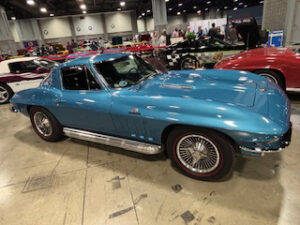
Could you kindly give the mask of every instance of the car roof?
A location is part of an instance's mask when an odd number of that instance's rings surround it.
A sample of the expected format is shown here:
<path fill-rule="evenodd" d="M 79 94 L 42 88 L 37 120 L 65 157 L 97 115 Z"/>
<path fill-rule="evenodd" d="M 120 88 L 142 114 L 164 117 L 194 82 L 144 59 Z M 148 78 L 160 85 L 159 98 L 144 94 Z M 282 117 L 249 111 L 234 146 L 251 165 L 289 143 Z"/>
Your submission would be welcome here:
<path fill-rule="evenodd" d="M 83 57 L 78 58 L 64 63 L 60 65 L 60 68 L 67 67 L 77 66 L 86 64 L 90 63 L 95 64 L 93 63 L 98 63 L 106 61 L 114 60 L 125 56 L 129 55 L 129 53 L 115 53 L 111 54 L 104 54 L 91 56 Z"/>
<path fill-rule="evenodd" d="M 15 58 L 2 61 L 1 64 L 4 63 L 11 63 L 18 62 L 29 61 L 37 59 L 39 57 L 22 57 L 18 58 Z"/>

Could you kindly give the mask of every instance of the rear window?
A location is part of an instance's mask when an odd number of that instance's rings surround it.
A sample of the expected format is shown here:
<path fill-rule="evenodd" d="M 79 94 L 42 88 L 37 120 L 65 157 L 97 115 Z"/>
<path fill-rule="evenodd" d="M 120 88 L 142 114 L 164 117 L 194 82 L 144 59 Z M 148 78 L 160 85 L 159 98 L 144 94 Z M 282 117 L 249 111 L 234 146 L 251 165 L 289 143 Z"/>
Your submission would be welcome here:
<path fill-rule="evenodd" d="M 85 66 L 77 66 L 73 67 L 68 67 L 64 68 L 61 70 L 62 74 L 62 78 L 63 86 L 65 90 L 100 90 L 101 88 L 100 86 L 91 73 L 89 69 Z"/>

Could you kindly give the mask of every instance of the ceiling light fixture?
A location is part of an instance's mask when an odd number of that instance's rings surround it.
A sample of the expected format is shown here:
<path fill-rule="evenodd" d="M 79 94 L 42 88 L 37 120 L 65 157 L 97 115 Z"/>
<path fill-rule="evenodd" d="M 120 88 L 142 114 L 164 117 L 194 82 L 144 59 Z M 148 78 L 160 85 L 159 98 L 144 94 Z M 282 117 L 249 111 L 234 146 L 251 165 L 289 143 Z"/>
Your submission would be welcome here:
<path fill-rule="evenodd" d="M 165 2 L 169 2 L 169 0 L 165 0 Z"/>
<path fill-rule="evenodd" d="M 86 14 L 88 12 L 85 10 L 81 12 L 84 14 Z"/>
<path fill-rule="evenodd" d="M 184 4 L 181 3 L 179 3 L 178 6 L 180 7 Z"/>
<path fill-rule="evenodd" d="M 83 11 L 84 10 L 87 8 L 86 4 L 81 4 L 80 7 Z"/>
<path fill-rule="evenodd" d="M 123 7 L 127 4 L 123 1 L 119 3 L 121 4 L 120 5 Z"/>
<path fill-rule="evenodd" d="M 35 1 L 33 0 L 28 0 L 26 1 L 28 5 L 35 5 Z"/>
<path fill-rule="evenodd" d="M 152 10 L 147 10 L 147 13 L 150 13 L 151 11 Z"/>
<path fill-rule="evenodd" d="M 177 15 L 181 15 L 181 12 L 177 12 Z"/>
<path fill-rule="evenodd" d="M 51 13 L 49 16 L 52 17 L 55 15 Z"/>
<path fill-rule="evenodd" d="M 16 17 L 12 16 L 14 17 L 11 17 L 11 20 L 16 20 Z"/>
<path fill-rule="evenodd" d="M 44 7 L 40 8 L 40 11 L 44 13 L 48 12 L 46 11 L 48 10 Z"/>

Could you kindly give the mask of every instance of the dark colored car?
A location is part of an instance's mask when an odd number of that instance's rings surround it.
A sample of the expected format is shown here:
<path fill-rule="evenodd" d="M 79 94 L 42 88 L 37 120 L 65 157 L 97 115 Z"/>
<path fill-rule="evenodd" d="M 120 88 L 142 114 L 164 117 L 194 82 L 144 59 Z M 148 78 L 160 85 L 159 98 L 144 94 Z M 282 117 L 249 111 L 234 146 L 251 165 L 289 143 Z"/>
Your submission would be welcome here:
<path fill-rule="evenodd" d="M 217 38 L 210 38 L 200 39 L 192 41 L 186 40 L 169 46 L 161 51 L 160 57 L 163 59 L 165 66 L 169 69 L 185 69 L 208 68 L 213 68 L 215 64 L 222 60 L 222 59 L 236 54 L 247 49 L 255 48 L 266 41 L 259 29 L 255 19 L 253 18 L 248 21 L 249 22 L 244 22 L 236 26 L 236 28 L 239 35 L 242 39 L 244 43 L 240 45 L 232 44 L 224 41 Z"/>

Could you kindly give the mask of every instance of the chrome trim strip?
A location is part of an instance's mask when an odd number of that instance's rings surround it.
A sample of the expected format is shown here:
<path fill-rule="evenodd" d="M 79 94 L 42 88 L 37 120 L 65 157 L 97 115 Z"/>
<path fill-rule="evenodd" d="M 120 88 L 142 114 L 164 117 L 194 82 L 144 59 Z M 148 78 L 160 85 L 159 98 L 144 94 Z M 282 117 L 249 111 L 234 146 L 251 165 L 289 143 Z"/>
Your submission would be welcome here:
<path fill-rule="evenodd" d="M 287 91 L 290 92 L 300 92 L 300 88 L 287 88 Z"/>
<path fill-rule="evenodd" d="M 132 151 L 144 154 L 151 155 L 157 154 L 161 152 L 162 152 L 162 150 L 161 146 L 157 145 L 151 144 L 120 138 L 100 134 L 81 130 L 68 128 L 64 128 L 63 131 L 65 135 L 71 138 L 72 138 L 98 143 L 112 146 L 122 148 L 126 150 Z"/>

